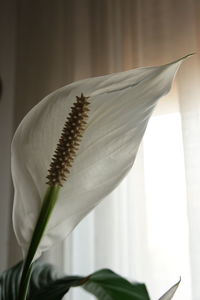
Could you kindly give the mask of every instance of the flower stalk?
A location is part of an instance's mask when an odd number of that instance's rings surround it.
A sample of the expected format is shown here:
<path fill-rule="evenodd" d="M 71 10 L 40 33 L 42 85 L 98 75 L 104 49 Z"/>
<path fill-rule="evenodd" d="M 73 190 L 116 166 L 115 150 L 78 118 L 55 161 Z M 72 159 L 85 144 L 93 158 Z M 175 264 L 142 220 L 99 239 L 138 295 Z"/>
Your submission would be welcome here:
<path fill-rule="evenodd" d="M 31 242 L 29 248 L 23 267 L 20 284 L 19 295 L 18 300 L 26 300 L 28 293 L 28 289 L 31 276 L 32 266 L 33 260 L 51 215 L 54 208 L 59 195 L 59 192 L 62 186 L 63 181 L 67 179 L 68 176 L 80 144 L 83 133 L 86 128 L 89 108 L 88 107 L 90 103 L 88 102 L 88 98 L 81 94 L 81 97 L 76 97 L 76 102 L 72 105 L 71 111 L 66 121 L 54 155 L 50 166 L 47 183 L 49 186 L 46 193 L 38 219 L 34 230 Z"/>
<path fill-rule="evenodd" d="M 29 283 L 31 275 L 32 264 L 34 256 L 41 240 L 44 232 L 47 225 L 52 212 L 57 200 L 60 188 L 60 186 L 56 185 L 54 186 L 50 186 L 47 191 L 44 200 L 40 214 L 35 228 L 27 256 L 24 263 L 21 279 L 19 293 L 19 300 L 25 300 L 27 296 Z"/>

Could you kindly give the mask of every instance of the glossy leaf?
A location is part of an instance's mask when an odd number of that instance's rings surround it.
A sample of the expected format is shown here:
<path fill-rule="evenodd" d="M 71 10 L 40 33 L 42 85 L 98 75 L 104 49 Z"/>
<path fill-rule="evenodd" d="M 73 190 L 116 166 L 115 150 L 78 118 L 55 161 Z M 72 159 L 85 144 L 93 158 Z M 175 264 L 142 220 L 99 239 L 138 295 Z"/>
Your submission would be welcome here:
<path fill-rule="evenodd" d="M 129 281 L 108 269 L 105 269 L 98 271 L 91 275 L 89 280 L 85 283 L 83 287 L 89 292 L 96 296 L 98 300 L 150 300 L 148 293 L 144 284 L 138 283 L 130 283 Z"/>
<path fill-rule="evenodd" d="M 136 282 L 132 283 L 119 275 L 108 269 L 102 269 L 86 277 L 80 276 L 64 276 L 57 272 L 54 266 L 50 264 L 46 264 L 36 261 L 33 265 L 33 269 L 30 284 L 29 296 L 28 296 L 27 300 L 61 300 L 64 295 L 68 292 L 70 288 L 79 286 L 84 288 L 88 292 L 96 296 L 98 300 L 150 300 L 147 290 L 144 284 Z M 19 300 L 17 297 L 19 289 L 20 278 L 22 267 L 22 261 L 10 269 L 0 274 L 0 300 Z M 178 287 L 180 280 L 166 292 L 159 300 L 171 300 Z"/>
<path fill-rule="evenodd" d="M 127 300 L 149 300 L 149 298 L 145 285 L 138 283 L 131 283 L 122 277 L 111 271 L 112 270 L 105 269 L 98 271 L 86 277 L 78 276 L 65 276 L 58 274 L 53 266 L 49 264 L 41 264 L 36 261 L 33 266 L 29 292 L 27 300 L 61 300 L 64 295 L 68 292 L 71 287 L 81 286 L 90 293 L 96 296 L 100 300 L 116 300 L 120 299 Z M 0 277 L 0 300 L 20 300 L 17 299 L 19 288 L 19 283 L 22 267 L 22 262 L 12 268 L 2 273 Z"/>
<path fill-rule="evenodd" d="M 58 274 L 53 266 L 49 264 L 40 264 L 36 261 L 33 265 L 29 294 L 27 300 L 61 300 L 63 296 L 67 293 L 70 287 L 82 285 L 85 282 L 85 278 L 80 276 L 64 276 L 62 277 Z M 22 264 L 21 262 L 9 270 L 2 273 L 0 277 L 0 300 L 19 300 L 18 297 L 20 278 L 22 268 Z"/>

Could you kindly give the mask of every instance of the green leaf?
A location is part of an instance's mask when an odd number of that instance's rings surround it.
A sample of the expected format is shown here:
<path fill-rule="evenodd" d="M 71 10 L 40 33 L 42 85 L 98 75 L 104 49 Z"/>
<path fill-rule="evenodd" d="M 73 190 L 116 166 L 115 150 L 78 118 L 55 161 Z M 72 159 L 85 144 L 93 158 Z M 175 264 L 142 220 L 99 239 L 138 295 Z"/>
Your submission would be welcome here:
<path fill-rule="evenodd" d="M 131 283 L 122 277 L 111 271 L 112 270 L 105 269 L 98 271 L 86 277 L 76 276 L 62 276 L 58 273 L 53 265 L 41 263 L 37 260 L 32 267 L 32 275 L 30 281 L 29 293 L 27 299 L 30 300 L 61 300 L 64 295 L 68 292 L 71 287 L 81 286 L 86 290 L 96 296 L 100 300 L 149 300 L 149 298 L 145 285 L 138 283 Z M 21 261 L 20 263 L 0 275 L 0 300 L 18 300 L 18 294 L 23 263 Z"/>
<path fill-rule="evenodd" d="M 67 293 L 70 287 L 79 286 L 85 283 L 85 281 L 88 278 L 77 276 L 67 276 L 61 277 L 52 265 L 48 264 L 42 264 L 35 262 L 32 269 L 32 274 L 30 282 L 30 288 L 27 300 L 61 300 L 63 296 Z M 20 283 L 20 279 L 23 263 L 21 262 L 12 268 L 4 272 L 0 276 L 0 300 L 20 300 L 16 297 L 18 297 L 19 287 Z"/>
<path fill-rule="evenodd" d="M 171 300 L 175 293 L 178 287 L 181 280 L 181 278 L 177 283 L 170 288 L 163 296 L 158 299 L 160 300 Z"/>
<path fill-rule="evenodd" d="M 20 262 L 12 268 L 8 270 L 3 272 L 0 276 L 0 300 L 12 300 L 17 299 L 18 292 L 19 288 L 21 271 L 22 267 L 22 263 Z"/>
<path fill-rule="evenodd" d="M 29 295 L 28 300 L 61 300 L 64 295 L 68 292 L 71 287 L 74 287 L 82 285 L 85 281 L 85 277 L 77 276 L 65 276 L 61 278 L 60 277 L 55 271 L 52 265 L 40 265 L 34 270 L 33 275 L 30 282 L 30 291 Z"/>
<path fill-rule="evenodd" d="M 138 283 L 131 283 L 122 277 L 108 269 L 104 269 L 94 273 L 90 276 L 88 281 L 83 285 L 84 289 L 96 296 L 100 300 L 150 300 L 148 293 L 144 284 Z"/>

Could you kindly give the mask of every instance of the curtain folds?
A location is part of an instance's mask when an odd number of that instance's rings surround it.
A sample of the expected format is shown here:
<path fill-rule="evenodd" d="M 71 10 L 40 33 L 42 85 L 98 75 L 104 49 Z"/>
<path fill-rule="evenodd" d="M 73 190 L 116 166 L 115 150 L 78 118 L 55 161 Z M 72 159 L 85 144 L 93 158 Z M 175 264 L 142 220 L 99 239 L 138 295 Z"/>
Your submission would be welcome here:
<path fill-rule="evenodd" d="M 68 272 L 73 273 L 87 274 L 99 268 L 109 267 L 129 278 L 147 282 L 152 295 L 155 299 L 178 279 L 179 274 L 183 276 L 182 288 L 176 299 L 200 300 L 199 282 L 200 274 L 200 223 L 199 219 L 200 211 L 199 195 L 200 191 L 199 177 L 200 173 L 200 104 L 199 97 L 200 59 L 198 48 L 200 44 L 199 31 L 200 4 L 198 0 L 88 0 L 33 1 L 18 0 L 17 4 L 16 17 L 17 21 L 16 36 L 14 118 L 13 127 L 16 127 L 26 112 L 44 96 L 54 90 L 74 80 L 143 66 L 163 64 L 193 52 L 198 52 L 182 66 L 170 95 L 163 99 L 156 111 L 141 147 L 133 170 L 129 177 L 80 224 L 73 234 L 65 243 L 54 248 L 48 255 L 50 261 L 55 261 Z M 78 290 L 71 293 L 66 299 L 89 299 L 89 296 Z M 165 163 L 168 156 L 173 160 L 173 164 Z M 11 237 L 12 250 L 17 246 Z M 166 169 L 168 176 L 161 180 Z M 155 187 L 158 180 L 161 190 Z M 155 174 L 155 179 L 151 178 L 151 172 Z M 153 146 L 154 140 L 157 148 L 159 152 Z M 160 127 L 163 131 L 155 131 Z M 168 154 L 159 156 L 162 152 Z M 156 200 L 160 196 L 160 203 Z M 168 222 L 168 229 L 164 226 Z M 10 254 L 10 263 L 13 262 Z M 147 153 L 152 153 L 152 158 Z"/>

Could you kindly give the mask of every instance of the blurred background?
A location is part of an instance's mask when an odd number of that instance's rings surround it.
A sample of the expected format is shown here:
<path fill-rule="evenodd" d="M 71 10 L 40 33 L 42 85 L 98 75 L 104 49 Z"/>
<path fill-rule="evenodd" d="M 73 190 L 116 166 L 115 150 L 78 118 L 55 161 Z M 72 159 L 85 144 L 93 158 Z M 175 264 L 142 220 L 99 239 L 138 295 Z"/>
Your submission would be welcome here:
<path fill-rule="evenodd" d="M 26 113 L 46 95 L 57 88 L 79 79 L 121 71 L 143 66 L 164 64 L 177 59 L 189 53 L 196 52 L 196 55 L 186 61 L 178 74 L 170 94 L 161 100 L 150 122 L 133 169 L 123 183 L 86 218 L 81 223 L 67 241 L 57 246 L 46 255 L 45 259 L 54 263 L 67 273 L 85 275 L 99 268 L 111 268 L 130 279 L 145 282 L 151 295 L 152 299 L 156 299 L 181 277 L 182 281 L 174 300 L 200 300 L 199 280 L 200 276 L 200 155 L 200 87 L 199 83 L 200 73 L 200 58 L 199 54 L 200 36 L 200 0 L 40 0 L 0 0 L 0 69 L 1 87 L 0 110 L 0 194 L 0 271 L 6 269 L 21 259 L 21 252 L 17 245 L 12 227 L 12 212 L 13 192 L 10 171 L 10 145 L 14 131 Z M 77 288 L 69 294 L 66 299 L 93 299 Z"/>

